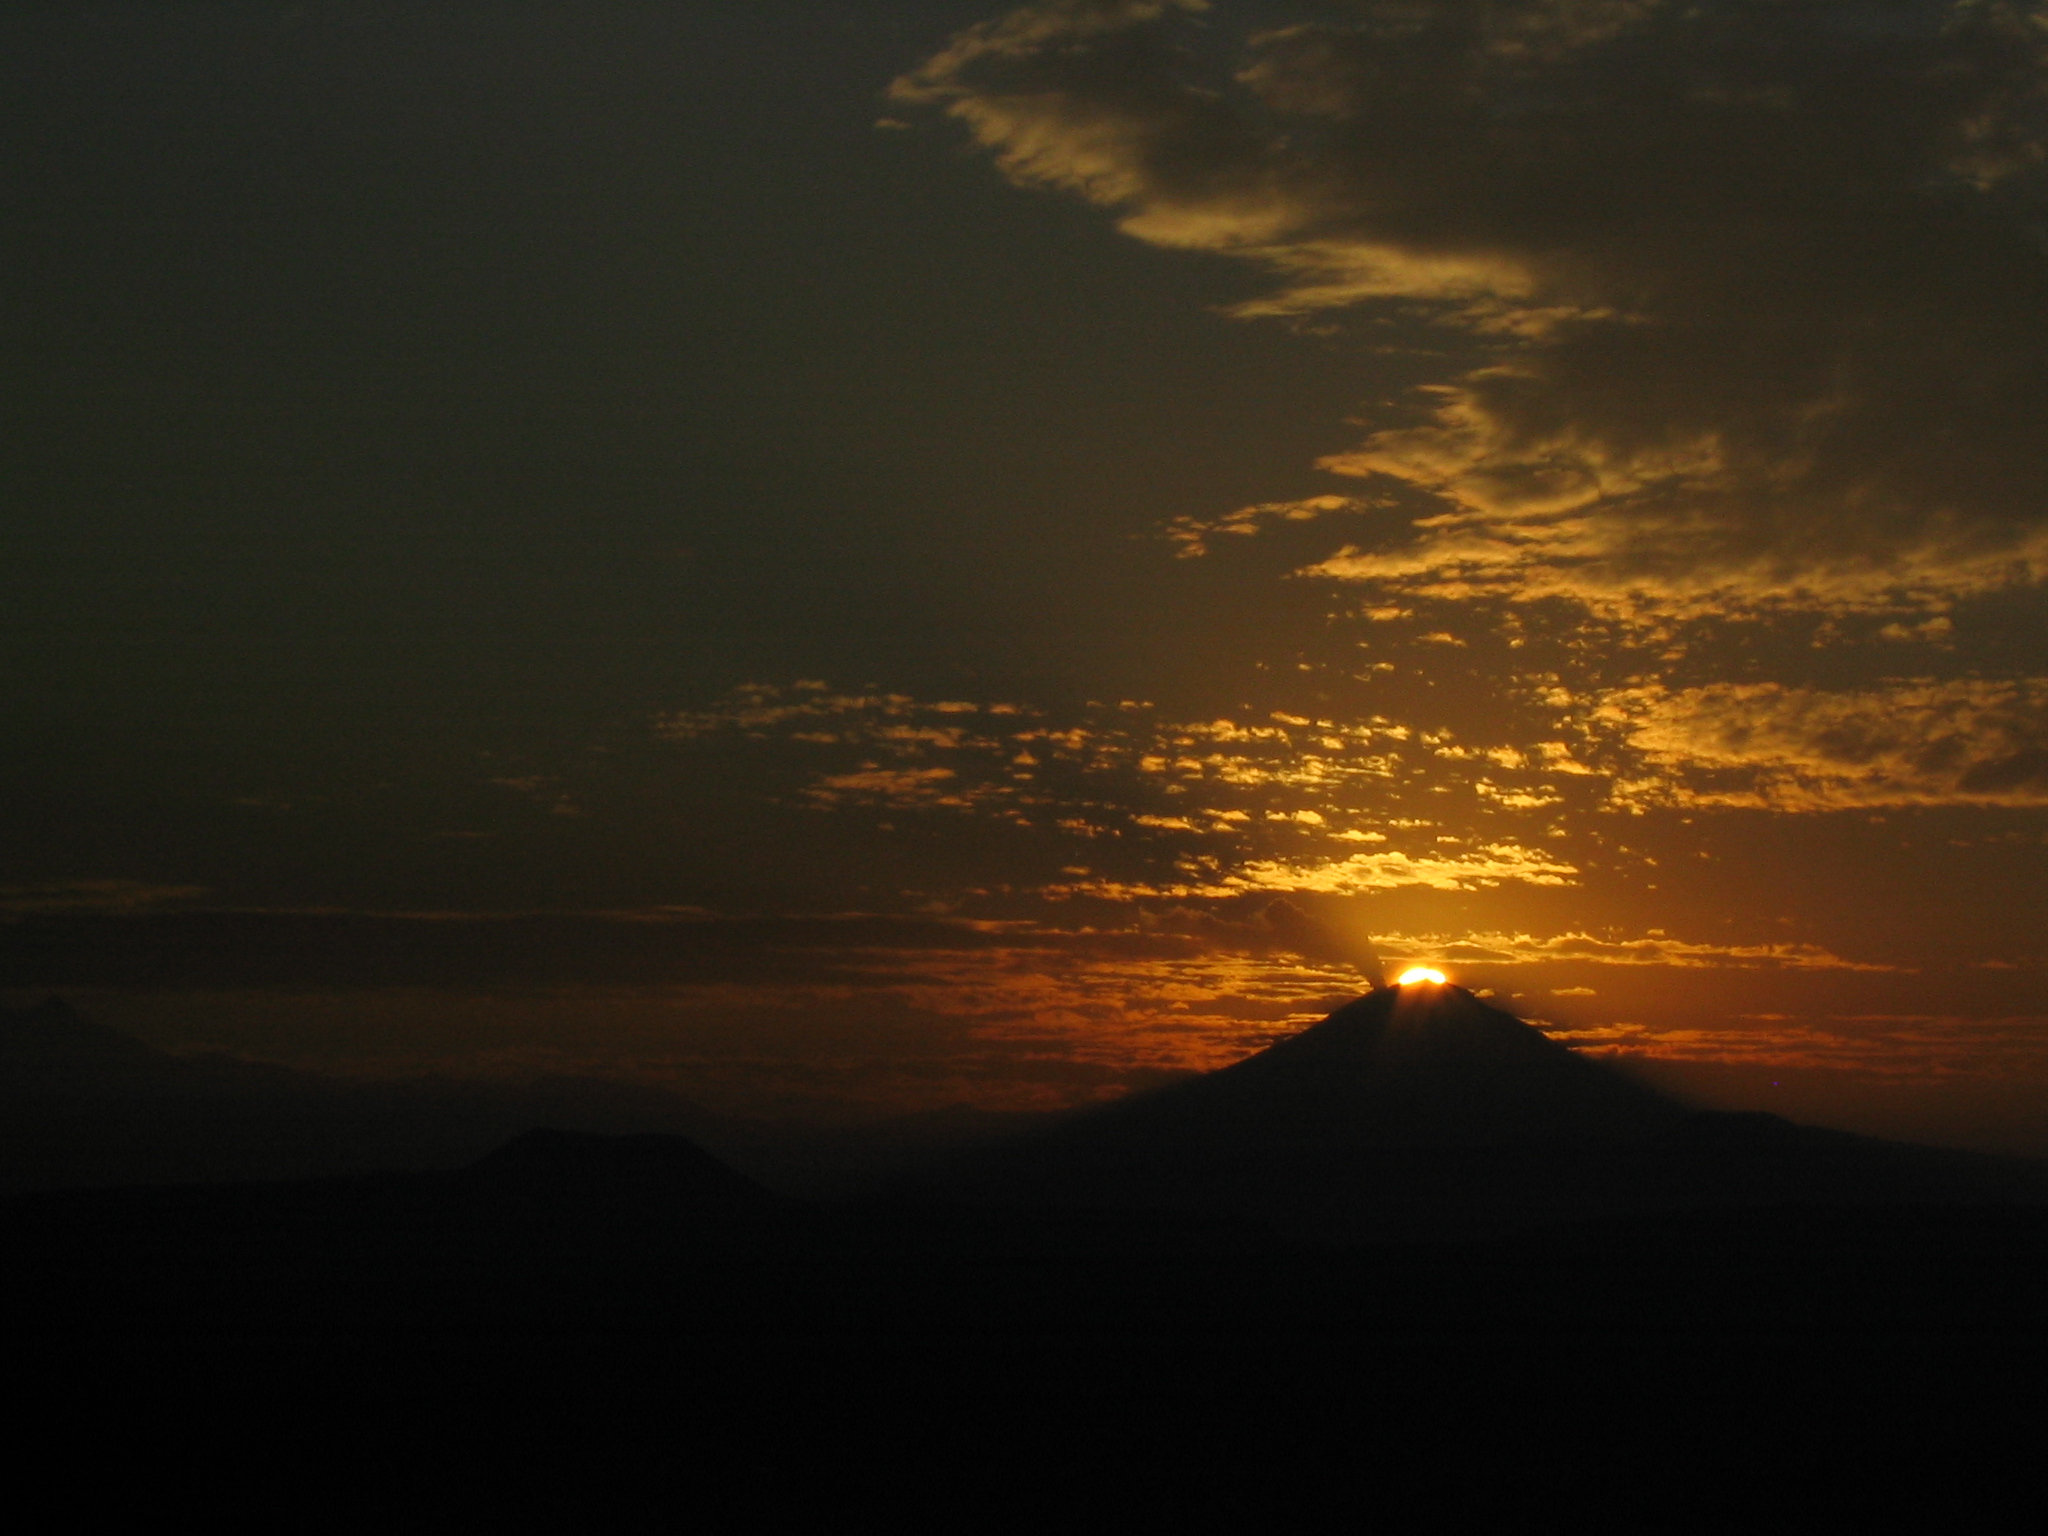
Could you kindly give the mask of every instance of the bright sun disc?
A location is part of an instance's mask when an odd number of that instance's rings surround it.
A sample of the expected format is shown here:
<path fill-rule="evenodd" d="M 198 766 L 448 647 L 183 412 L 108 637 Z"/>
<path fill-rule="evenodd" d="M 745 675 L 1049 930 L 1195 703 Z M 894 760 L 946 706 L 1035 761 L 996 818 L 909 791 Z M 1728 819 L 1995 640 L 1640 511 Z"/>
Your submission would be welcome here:
<path fill-rule="evenodd" d="M 1447 979 L 1444 973 L 1433 968 L 1417 966 L 1404 971 L 1397 980 L 1399 985 L 1423 984 L 1444 985 Z"/>

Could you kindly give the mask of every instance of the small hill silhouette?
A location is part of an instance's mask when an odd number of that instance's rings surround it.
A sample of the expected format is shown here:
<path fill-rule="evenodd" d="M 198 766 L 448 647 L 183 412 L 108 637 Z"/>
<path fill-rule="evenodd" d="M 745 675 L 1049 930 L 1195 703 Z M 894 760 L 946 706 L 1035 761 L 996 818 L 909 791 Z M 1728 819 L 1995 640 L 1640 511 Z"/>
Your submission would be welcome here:
<path fill-rule="evenodd" d="M 1770 1115 L 1701 1112 L 1574 1052 L 1461 988 L 1449 985 L 1380 988 L 1240 1063 L 1067 1120 L 1048 1131 L 957 1162 L 922 1185 L 924 1196 L 1018 1206 L 1197 1211 L 1262 1218 L 1317 1237 L 1396 1238 L 1478 1234 L 1545 1222 L 1666 1209 L 1807 1202 L 1859 1203 L 2048 1201 L 2048 1174 L 2027 1163 L 1892 1143 L 1797 1125 Z"/>
<path fill-rule="evenodd" d="M 465 1168 L 527 1127 L 556 1126 L 567 1132 L 679 1136 L 747 1146 L 749 1126 L 724 1119 L 664 1087 L 569 1075 L 507 1080 L 430 1075 L 416 1078 L 350 1079 L 212 1051 L 169 1053 L 84 1016 L 59 998 L 0 1012 L 0 1194 L 47 1188 L 318 1178 L 377 1171 Z"/>
<path fill-rule="evenodd" d="M 769 1203 L 776 1197 L 683 1136 L 657 1134 L 602 1135 L 542 1127 L 522 1133 L 466 1169 L 464 1183 L 502 1195 L 541 1200 L 620 1201 L 664 1201 L 692 1207 L 736 1207 Z"/>
<path fill-rule="evenodd" d="M 54 997 L 27 1008 L 0 1010 L 0 1075 L 105 1073 L 169 1068 L 175 1059 L 138 1040 L 80 1016 L 68 1003 Z"/>

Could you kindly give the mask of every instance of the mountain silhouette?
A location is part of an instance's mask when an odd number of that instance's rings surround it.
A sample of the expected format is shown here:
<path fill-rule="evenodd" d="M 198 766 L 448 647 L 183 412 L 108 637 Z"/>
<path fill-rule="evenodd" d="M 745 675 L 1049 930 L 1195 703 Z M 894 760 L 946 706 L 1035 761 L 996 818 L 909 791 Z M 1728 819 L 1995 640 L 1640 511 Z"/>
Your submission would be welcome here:
<path fill-rule="evenodd" d="M 1456 986 L 1382 987 L 1335 1011 L 1320 1023 L 1227 1068 L 1133 1099 L 1102 1114 L 1094 1125 L 1114 1135 L 1145 1138 L 1161 1148 L 1201 1145 L 1224 1155 L 1258 1148 L 1465 1147 L 1632 1141 L 1673 1124 L 1689 1112 L 1676 1101 L 1609 1071 Z"/>
<path fill-rule="evenodd" d="M 657 1201 L 698 1208 L 750 1206 L 771 1203 L 776 1197 L 684 1136 L 660 1134 L 603 1135 L 540 1127 L 521 1133 L 465 1170 L 465 1184 L 517 1199 L 588 1202 Z"/>
<path fill-rule="evenodd" d="M 506 1081 L 439 1076 L 356 1081 L 216 1052 L 166 1052 L 84 1016 L 60 998 L 30 1007 L 0 1010 L 0 1194 L 43 1188 L 318 1178 L 369 1172 L 464 1168 L 528 1127 L 550 1124 L 569 1131 L 703 1136 L 739 1130 L 666 1087 L 566 1076 Z"/>
<path fill-rule="evenodd" d="M 350 1079 L 212 1051 L 164 1051 L 87 1017 L 54 996 L 29 1008 L 0 1009 L 0 1194 L 54 1188 L 336 1177 L 369 1171 L 464 1169 L 531 1126 L 610 1136 L 645 1134 L 687 1137 L 771 1188 L 815 1199 L 864 1194 L 940 1154 L 1004 1138 L 1043 1115 L 952 1109 L 850 1124 L 749 1120 L 715 1112 L 664 1085 L 569 1073 L 505 1079 L 437 1074 L 411 1078 Z"/>
<path fill-rule="evenodd" d="M 1370 1239 L 1475 1235 L 1541 1223 L 1670 1209 L 1807 1202 L 1860 1204 L 2048 1201 L 2048 1173 L 2029 1163 L 1882 1141 L 1794 1124 L 1772 1115 L 1701 1112 L 1577 1053 L 1456 985 L 1378 988 L 1306 1030 L 1231 1066 L 1093 1111 L 938 1170 L 913 1191 L 926 1198 L 1020 1206 L 1179 1211 L 1262 1218 L 1304 1234 Z"/>
<path fill-rule="evenodd" d="M 132 1073 L 168 1069 L 175 1059 L 138 1040 L 80 1016 L 67 1002 L 53 997 L 31 1007 L 0 1010 L 0 1074 L 7 1077 L 52 1076 L 113 1072 Z"/>

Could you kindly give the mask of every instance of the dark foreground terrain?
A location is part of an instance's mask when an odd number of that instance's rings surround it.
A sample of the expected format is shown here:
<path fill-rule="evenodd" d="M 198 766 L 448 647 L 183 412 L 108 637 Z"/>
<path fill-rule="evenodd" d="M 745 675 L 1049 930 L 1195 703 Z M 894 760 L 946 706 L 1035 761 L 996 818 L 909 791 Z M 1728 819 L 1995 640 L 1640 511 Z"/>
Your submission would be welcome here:
<path fill-rule="evenodd" d="M 1569 1497 L 1580 1520 L 1648 1499 L 1658 1528 L 1831 1529 L 1845 1510 L 1937 1495 L 1963 1508 L 2033 1466 L 2048 1382 L 2048 1213 L 2009 1207 L 1786 1207 L 1648 1216 L 1537 1228 L 1482 1241 L 1332 1247 L 1285 1239 L 1249 1221 L 897 1205 L 817 1207 L 776 1199 L 676 1138 L 598 1139 L 540 1134 L 465 1172 L 246 1186 L 72 1192 L 18 1198 L 0 1215 L 13 1394 L 37 1408 L 20 1449 L 117 1446 L 178 1486 L 228 1457 L 243 1473 L 319 1479 L 339 1502 L 409 1500 L 415 1480 L 474 1499 L 566 1500 L 602 1525 L 656 1500 L 739 1502 L 760 1517 L 792 1502 L 882 1511 L 936 1499 L 1100 1514 L 1109 1485 L 1153 1508 L 1284 1512 L 1335 1493 L 1371 1502 L 1374 1524 L 1430 1529 L 1460 1511 Z"/>
<path fill-rule="evenodd" d="M 1477 1515 L 1557 1529 L 1837 1530 L 1853 1520 L 1960 1522 L 2031 1486 L 2048 1411 L 2048 1181 L 2037 1166 L 1870 1141 L 1757 1116 L 1704 1115 L 1604 1073 L 1455 987 L 1422 996 L 1385 988 L 1244 1063 L 1115 1107 L 940 1158 L 855 1200 L 800 1200 L 768 1189 L 682 1135 L 528 1131 L 464 1168 L 295 1180 L 42 1190 L 0 1203 L 0 1306 L 18 1477 L 59 1486 L 77 1515 L 110 1503 L 404 1522 L 505 1516 L 587 1529 L 674 1523 L 782 1527 L 798 1506 L 835 1522 L 1325 1524 L 1433 1531 Z"/>
<path fill-rule="evenodd" d="M 1316 1332 L 1362 1335 L 1544 1336 L 1651 1329 L 1674 1337 L 1718 1332 L 1923 1335 L 2048 1330 L 2048 1211 L 2005 1206 L 1788 1206 L 1665 1213 L 1533 1228 L 1486 1240 L 1335 1246 L 1286 1237 L 1255 1221 L 1163 1214 L 783 1201 L 676 1137 L 603 1138 L 534 1131 L 467 1171 L 270 1184 L 66 1192 L 17 1198 L 0 1215 L 11 1262 L 0 1288 L 11 1332 L 175 1336 L 469 1336 L 633 1333 L 716 1338 L 781 1332 L 940 1337 Z"/>

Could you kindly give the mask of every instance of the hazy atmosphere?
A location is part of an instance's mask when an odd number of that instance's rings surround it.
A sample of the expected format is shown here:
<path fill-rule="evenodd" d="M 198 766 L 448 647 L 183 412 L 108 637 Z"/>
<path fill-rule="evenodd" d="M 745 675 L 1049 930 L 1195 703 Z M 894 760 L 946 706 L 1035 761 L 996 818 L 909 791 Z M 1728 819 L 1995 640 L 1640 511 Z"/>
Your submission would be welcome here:
<path fill-rule="evenodd" d="M 1251 1054 L 1413 961 L 1700 1102 L 1972 1147 L 2048 1154 L 2048 849 L 2048 14 L 2026 3 L 1153 1 L 337 4 L 15 5 L 1 21 L 9 517 L 2 521 L 0 1003 L 49 998 L 158 1046 L 366 1077 L 585 1075 L 674 1088 L 724 1114 L 836 1121 L 946 1108 L 1044 1109 L 1108 1098 Z"/>

